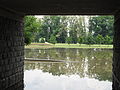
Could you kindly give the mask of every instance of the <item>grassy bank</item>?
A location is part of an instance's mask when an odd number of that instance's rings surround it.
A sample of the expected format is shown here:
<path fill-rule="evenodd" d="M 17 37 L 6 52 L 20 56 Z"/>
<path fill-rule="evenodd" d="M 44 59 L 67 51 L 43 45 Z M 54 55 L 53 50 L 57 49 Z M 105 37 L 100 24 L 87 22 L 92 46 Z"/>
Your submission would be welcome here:
<path fill-rule="evenodd" d="M 58 43 L 54 45 L 55 44 L 43 43 L 33 43 L 27 46 L 24 47 L 27 48 L 109 48 L 107 49 L 111 48 L 109 49 L 113 48 L 113 45 L 100 45 L 96 44 L 92 45 L 80 44 L 82 45 L 78 44 L 66 44 Z"/>

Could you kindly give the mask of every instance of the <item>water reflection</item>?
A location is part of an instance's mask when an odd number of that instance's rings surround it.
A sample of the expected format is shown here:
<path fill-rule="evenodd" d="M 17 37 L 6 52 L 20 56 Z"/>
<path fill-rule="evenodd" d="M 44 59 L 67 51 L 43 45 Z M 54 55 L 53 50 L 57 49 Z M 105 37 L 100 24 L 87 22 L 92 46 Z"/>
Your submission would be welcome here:
<path fill-rule="evenodd" d="M 29 49 L 25 50 L 25 57 L 29 58 L 52 59 L 62 60 L 75 61 L 79 61 L 79 63 L 48 63 L 32 62 L 28 61 L 30 62 L 25 61 L 25 76 L 26 90 L 112 90 L 111 87 L 111 83 L 112 57 L 112 50 L 106 50 L 82 49 L 57 49 L 53 48 L 55 49 Z M 47 88 L 46 86 L 47 84 Z"/>

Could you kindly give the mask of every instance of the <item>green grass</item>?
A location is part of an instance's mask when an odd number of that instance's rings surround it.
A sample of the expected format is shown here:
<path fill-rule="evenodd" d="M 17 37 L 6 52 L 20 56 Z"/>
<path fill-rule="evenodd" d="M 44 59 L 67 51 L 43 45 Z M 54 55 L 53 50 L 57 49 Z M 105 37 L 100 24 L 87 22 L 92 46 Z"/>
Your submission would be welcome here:
<path fill-rule="evenodd" d="M 27 48 L 42 48 L 40 49 L 45 48 L 105 48 L 112 49 L 113 47 L 113 45 L 100 45 L 96 44 L 92 45 L 80 44 L 82 45 L 78 44 L 66 44 L 58 43 L 54 45 L 55 44 L 43 43 L 33 43 L 27 46 L 24 47 Z"/>

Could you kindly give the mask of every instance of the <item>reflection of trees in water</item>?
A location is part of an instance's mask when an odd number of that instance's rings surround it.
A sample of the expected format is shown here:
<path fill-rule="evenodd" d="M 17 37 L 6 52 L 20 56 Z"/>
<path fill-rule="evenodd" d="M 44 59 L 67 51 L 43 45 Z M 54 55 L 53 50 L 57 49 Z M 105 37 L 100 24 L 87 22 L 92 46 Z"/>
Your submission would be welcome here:
<path fill-rule="evenodd" d="M 112 50 L 102 50 L 84 49 L 43 49 L 41 50 L 36 49 L 32 50 L 26 50 L 25 52 L 25 56 L 29 58 L 34 58 L 32 57 L 41 58 L 48 58 L 48 57 L 53 59 L 60 60 L 66 60 L 75 61 L 79 61 L 79 63 L 41 63 L 25 62 L 25 70 L 29 70 L 40 69 L 44 72 L 48 72 L 54 74 L 52 75 L 57 75 L 59 76 L 64 74 L 65 75 L 69 75 L 76 74 L 80 76 L 80 77 L 84 77 L 86 76 L 90 78 L 95 78 L 101 80 L 107 80 L 111 81 L 112 59 Z"/>
<path fill-rule="evenodd" d="M 112 76 L 111 73 L 112 75 L 111 69 L 112 71 L 112 51 L 106 50 L 105 51 L 101 51 L 91 52 L 94 54 L 90 54 L 88 57 L 88 64 L 89 62 L 88 66 L 89 65 L 88 69 L 88 73 L 90 77 L 92 77 L 96 78 L 100 80 L 107 80 L 111 81 Z"/>

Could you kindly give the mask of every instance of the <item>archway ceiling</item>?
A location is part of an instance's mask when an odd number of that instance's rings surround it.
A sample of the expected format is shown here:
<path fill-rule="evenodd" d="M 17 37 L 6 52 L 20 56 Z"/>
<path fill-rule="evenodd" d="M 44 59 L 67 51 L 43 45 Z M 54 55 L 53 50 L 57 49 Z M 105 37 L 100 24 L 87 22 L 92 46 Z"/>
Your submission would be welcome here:
<path fill-rule="evenodd" d="M 37 15 L 35 14 L 43 15 L 48 14 L 50 15 L 54 14 L 52 15 L 60 14 L 58 15 L 63 14 L 72 14 L 89 15 L 112 15 L 120 9 L 120 0 L 0 0 L 0 7 L 9 9 L 14 11 L 23 13 L 27 15 Z"/>

